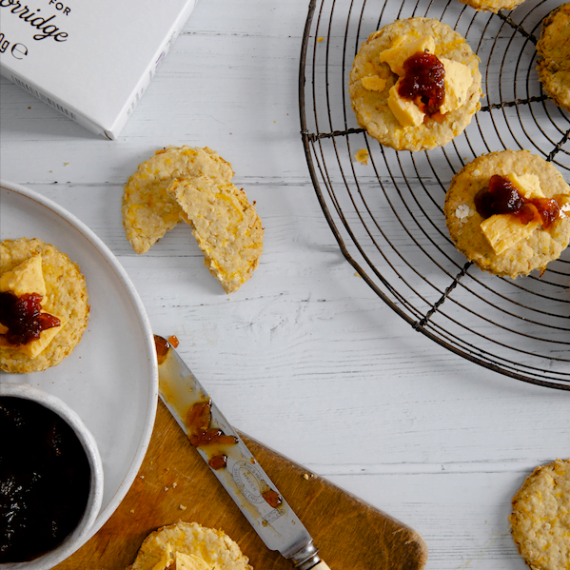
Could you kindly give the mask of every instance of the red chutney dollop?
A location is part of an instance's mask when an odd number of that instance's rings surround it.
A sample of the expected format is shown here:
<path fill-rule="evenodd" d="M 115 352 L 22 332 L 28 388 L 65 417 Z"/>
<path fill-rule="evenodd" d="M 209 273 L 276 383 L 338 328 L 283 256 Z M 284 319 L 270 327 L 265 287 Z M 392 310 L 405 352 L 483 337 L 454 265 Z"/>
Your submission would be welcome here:
<path fill-rule="evenodd" d="M 545 229 L 561 216 L 561 208 L 555 198 L 538 198 L 528 199 L 521 195 L 515 186 L 508 178 L 498 175 L 493 175 L 490 179 L 488 188 L 484 188 L 477 193 L 474 200 L 477 212 L 485 219 L 497 214 L 515 214 L 523 224 L 527 224 L 539 216 L 541 224 Z"/>
<path fill-rule="evenodd" d="M 431 53 L 418 52 L 407 59 L 403 65 L 405 74 L 399 82 L 398 93 L 401 98 L 413 101 L 423 112 L 429 116 L 438 112 L 444 100 L 445 94 L 445 69 L 438 57 Z"/>
<path fill-rule="evenodd" d="M 0 322 L 9 329 L 5 334 L 5 338 L 11 344 L 15 346 L 23 345 L 39 338 L 42 331 L 53 327 L 60 326 L 61 320 L 47 313 L 41 313 L 41 307 L 42 295 L 35 293 L 26 294 L 18 296 L 9 291 L 0 293 Z"/>

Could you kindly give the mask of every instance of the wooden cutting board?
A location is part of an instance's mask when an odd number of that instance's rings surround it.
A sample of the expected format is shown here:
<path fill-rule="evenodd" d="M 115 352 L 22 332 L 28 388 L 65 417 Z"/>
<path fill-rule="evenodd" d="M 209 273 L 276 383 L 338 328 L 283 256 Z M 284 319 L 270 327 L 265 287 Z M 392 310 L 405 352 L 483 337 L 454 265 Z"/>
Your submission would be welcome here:
<path fill-rule="evenodd" d="M 123 570 L 133 562 L 144 538 L 158 527 L 183 520 L 221 529 L 237 542 L 255 570 L 291 570 L 292 564 L 277 553 L 268 550 L 188 440 L 160 399 L 156 419 L 148 451 L 138 475 L 122 503 L 98 533 L 72 556 L 54 568 L 58 570 Z M 427 561 L 427 548 L 421 536 L 410 528 L 259 443 L 243 436 L 247 445 L 311 534 L 323 560 L 334 570 L 421 570 Z"/>

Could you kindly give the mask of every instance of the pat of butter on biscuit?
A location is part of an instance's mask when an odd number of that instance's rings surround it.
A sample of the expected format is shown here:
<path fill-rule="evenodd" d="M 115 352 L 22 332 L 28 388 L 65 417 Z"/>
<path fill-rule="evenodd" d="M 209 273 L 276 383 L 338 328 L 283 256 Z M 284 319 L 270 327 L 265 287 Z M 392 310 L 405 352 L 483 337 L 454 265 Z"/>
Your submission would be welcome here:
<path fill-rule="evenodd" d="M 400 80 L 389 90 L 389 97 L 387 102 L 390 109 L 400 124 L 405 127 L 408 126 L 417 126 L 422 125 L 425 115 L 413 102 L 400 97 L 397 90 Z"/>
<path fill-rule="evenodd" d="M 533 233 L 535 229 L 541 225 L 540 216 L 536 213 L 534 219 L 526 224 L 522 223 L 517 217 L 511 214 L 498 214 L 486 219 L 482 222 L 480 227 L 495 253 L 499 254 L 520 241 L 527 238 Z M 545 196 L 540 187 L 540 182 L 538 176 L 531 174 L 527 174 L 519 176 L 513 173 L 505 175 L 513 184 L 519 193 L 527 199 L 540 198 L 544 198 Z"/>
<path fill-rule="evenodd" d="M 469 67 L 461 63 L 443 57 L 439 58 L 445 70 L 445 95 L 443 103 L 439 109 L 440 113 L 444 114 L 457 109 L 463 105 L 466 101 L 467 93 L 473 82 L 473 78 Z"/>
<path fill-rule="evenodd" d="M 41 255 L 36 255 L 26 260 L 10 271 L 5 272 L 0 279 L 0 292 L 5 292 L 10 291 L 19 297 L 25 294 L 30 294 L 34 293 L 39 294 L 45 297 L 46 293 L 46 287 L 43 275 Z M 45 330 L 40 333 L 40 337 L 25 344 L 17 346 L 12 346 L 4 337 L 0 337 L 0 346 L 13 348 L 18 351 L 32 358 L 36 358 L 50 343 L 64 325 L 64 319 L 52 313 L 49 314 L 59 319 L 61 324 L 59 326 L 50 328 Z M 0 323 L 0 335 L 4 335 L 8 332 L 8 328 Z"/>
<path fill-rule="evenodd" d="M 513 184 L 519 193 L 520 194 L 527 199 L 531 200 L 535 198 L 545 198 L 545 196 L 541 189 L 538 176 L 531 174 L 527 174 L 519 176 L 513 173 L 506 174 L 506 176 Z"/>
<path fill-rule="evenodd" d="M 511 214 L 497 214 L 488 218 L 481 223 L 481 229 L 495 253 L 500 254 L 520 241 L 529 237 L 540 224 L 540 218 L 538 217 L 526 224 L 520 222 L 518 218 Z"/>
<path fill-rule="evenodd" d="M 46 296 L 46 287 L 43 275 L 42 266 L 42 259 L 41 255 L 36 255 L 26 260 L 12 270 L 4 273 L 0 278 L 0 292 L 12 291 L 16 296 L 32 293 L 36 293 L 43 296 Z"/>
<path fill-rule="evenodd" d="M 427 36 L 416 40 L 400 43 L 394 47 L 385 50 L 379 54 L 379 61 L 388 63 L 392 72 L 400 76 L 405 75 L 403 64 L 409 57 L 418 52 L 430 53 L 434 53 L 435 49 L 435 39 L 431 36 Z"/>

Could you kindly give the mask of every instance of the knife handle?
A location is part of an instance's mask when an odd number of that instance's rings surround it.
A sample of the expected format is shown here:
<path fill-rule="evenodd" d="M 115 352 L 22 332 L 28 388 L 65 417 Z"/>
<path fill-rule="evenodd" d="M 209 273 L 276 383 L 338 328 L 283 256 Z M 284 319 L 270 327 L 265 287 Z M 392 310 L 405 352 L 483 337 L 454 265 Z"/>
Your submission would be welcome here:
<path fill-rule="evenodd" d="M 321 560 L 318 564 L 311 569 L 312 570 L 330 570 L 329 566 L 323 561 Z"/>

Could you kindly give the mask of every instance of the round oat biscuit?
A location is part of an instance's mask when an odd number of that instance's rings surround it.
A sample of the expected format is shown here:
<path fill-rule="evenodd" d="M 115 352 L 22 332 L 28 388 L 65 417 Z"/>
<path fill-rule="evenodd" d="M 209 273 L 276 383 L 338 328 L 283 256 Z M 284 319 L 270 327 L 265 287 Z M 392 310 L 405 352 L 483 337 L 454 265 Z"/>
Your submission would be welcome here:
<path fill-rule="evenodd" d="M 512 10 L 520 4 L 522 4 L 525 0 L 461 0 L 459 1 L 479 11 L 489 11 L 495 13 L 499 12 L 501 10 Z"/>
<path fill-rule="evenodd" d="M 215 179 L 205 176 L 173 181 L 167 191 L 177 202 L 183 210 L 182 218 L 193 227 L 193 234 L 205 255 L 204 264 L 218 280 L 227 294 L 235 292 L 250 278 L 257 267 L 263 250 L 263 238 L 264 232 L 254 204 L 250 204 L 244 191 L 231 183 L 221 183 Z"/>
<path fill-rule="evenodd" d="M 0 346 L 0 369 L 13 373 L 27 373 L 44 370 L 58 364 L 72 352 L 81 339 L 87 325 L 89 312 L 88 295 L 84 276 L 80 272 L 78 265 L 70 260 L 68 256 L 60 251 L 54 246 L 37 239 L 20 238 L 13 240 L 8 239 L 0 243 L 0 275 L 11 270 L 32 256 L 42 255 L 42 269 L 46 287 L 46 294 L 42 302 L 42 309 L 63 319 L 63 327 L 41 353 L 35 359 L 10 347 Z"/>
<path fill-rule="evenodd" d="M 139 165 L 136 172 L 130 176 L 124 189 L 122 204 L 123 225 L 128 239 L 136 253 L 141 254 L 145 252 L 168 231 L 180 222 L 181 207 L 165 191 L 173 179 L 200 176 L 209 176 L 226 182 L 230 181 L 234 174 L 230 164 L 208 147 L 194 148 L 185 145 L 181 147 L 170 147 L 156 151 L 155 155 Z"/>
<path fill-rule="evenodd" d="M 480 107 L 481 89 L 481 75 L 478 68 L 479 59 L 473 52 L 463 37 L 445 24 L 433 19 L 417 17 L 404 20 L 397 20 L 370 35 L 367 41 L 363 43 L 354 61 L 349 80 L 349 93 L 358 124 L 382 144 L 398 150 L 422 151 L 445 145 L 464 130 Z M 380 53 L 392 47 L 396 41 L 404 36 L 414 39 L 431 35 L 435 41 L 435 55 L 459 62 L 469 67 L 473 80 L 467 94 L 465 103 L 457 109 L 446 113 L 440 121 L 428 117 L 420 126 L 402 126 L 391 111 L 388 105 L 389 90 L 398 81 L 398 76 L 392 72 L 387 62 L 379 62 Z M 362 78 L 377 76 L 386 81 L 384 88 L 379 91 L 366 89 L 362 83 Z"/>
<path fill-rule="evenodd" d="M 479 191 L 488 187 L 490 178 L 494 173 L 503 176 L 513 173 L 519 176 L 530 174 L 538 176 L 541 189 L 546 197 L 563 196 L 570 197 L 570 188 L 553 164 L 525 150 L 516 151 L 506 150 L 480 156 L 464 167 L 453 179 L 446 195 L 444 210 L 447 226 L 451 237 L 456 246 L 467 258 L 483 270 L 502 276 L 516 277 L 529 274 L 533 269 L 544 270 L 549 262 L 558 258 L 568 244 L 570 237 L 570 218 L 563 216 L 553 222 L 547 230 L 538 226 L 528 238 L 521 240 L 500 254 L 495 253 L 488 242 L 480 227 L 483 218 L 476 210 L 474 199 Z"/>
<path fill-rule="evenodd" d="M 537 467 L 525 481 L 512 500 L 512 512 L 509 518 L 512 536 L 523 559 L 532 570 L 567 570 L 570 566 L 570 460 L 557 460 L 547 465 Z"/>
<path fill-rule="evenodd" d="M 223 570 L 253 570 L 247 557 L 243 555 L 237 543 L 227 536 L 223 531 L 204 527 L 197 523 L 180 522 L 162 527 L 148 535 L 143 542 L 134 563 L 127 568 L 127 570 L 156 570 L 168 567 L 174 560 L 176 552 L 197 557 L 205 562 L 208 569 Z"/>
<path fill-rule="evenodd" d="M 566 3 L 551 12 L 542 22 L 541 37 L 537 45 L 537 52 L 539 57 L 537 65 L 537 70 L 539 78 L 547 95 L 560 107 L 570 112 L 570 3 Z"/>

